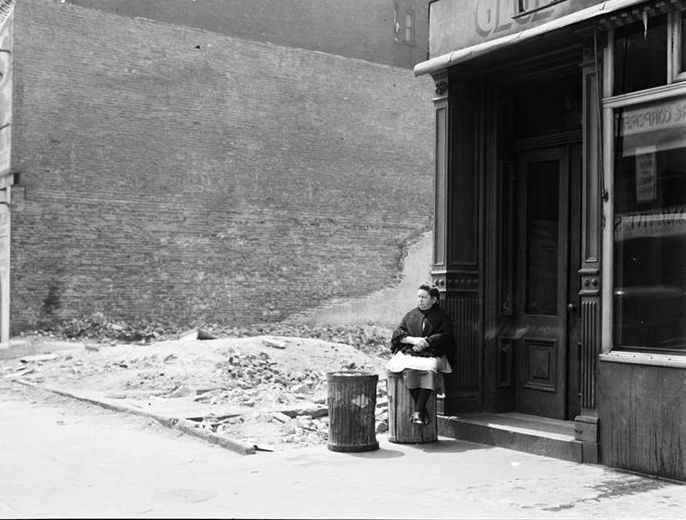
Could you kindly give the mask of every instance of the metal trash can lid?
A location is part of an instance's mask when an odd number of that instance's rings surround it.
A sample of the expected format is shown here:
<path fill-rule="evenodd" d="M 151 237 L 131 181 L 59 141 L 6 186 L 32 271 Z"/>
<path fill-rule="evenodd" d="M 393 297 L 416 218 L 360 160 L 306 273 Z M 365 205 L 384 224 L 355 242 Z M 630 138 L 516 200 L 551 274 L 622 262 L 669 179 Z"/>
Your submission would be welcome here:
<path fill-rule="evenodd" d="M 328 382 L 334 379 L 354 377 L 374 377 L 378 378 L 378 374 L 371 372 L 367 371 L 351 370 L 342 370 L 338 371 L 329 372 L 326 374 Z"/>

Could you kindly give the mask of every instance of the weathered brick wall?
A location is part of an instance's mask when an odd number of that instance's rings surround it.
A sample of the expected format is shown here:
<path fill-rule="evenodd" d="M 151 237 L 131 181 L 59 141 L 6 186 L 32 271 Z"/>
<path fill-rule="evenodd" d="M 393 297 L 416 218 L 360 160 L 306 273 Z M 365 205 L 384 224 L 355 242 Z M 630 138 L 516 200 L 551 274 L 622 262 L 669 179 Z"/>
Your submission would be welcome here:
<path fill-rule="evenodd" d="M 122 15 L 143 17 L 178 25 L 186 25 L 245 39 L 270 42 L 274 44 L 315 50 L 387 64 L 395 64 L 393 36 L 393 0 L 66 0 L 76 5 L 100 9 Z M 425 51 L 428 40 L 425 34 L 423 42 Z"/>
<path fill-rule="evenodd" d="M 432 210 L 432 112 L 428 81 L 413 78 L 410 71 L 326 54 L 245 41 L 198 30 L 121 17 L 48 0 L 24 0 L 16 5 L 13 169 L 22 172 L 12 224 L 11 316 L 13 333 L 50 322 L 102 312 L 113 319 L 158 321 L 178 328 L 203 323 L 238 325 L 277 319 L 330 298 L 362 294 L 390 284 L 395 278 L 402 244 L 430 226 Z"/>

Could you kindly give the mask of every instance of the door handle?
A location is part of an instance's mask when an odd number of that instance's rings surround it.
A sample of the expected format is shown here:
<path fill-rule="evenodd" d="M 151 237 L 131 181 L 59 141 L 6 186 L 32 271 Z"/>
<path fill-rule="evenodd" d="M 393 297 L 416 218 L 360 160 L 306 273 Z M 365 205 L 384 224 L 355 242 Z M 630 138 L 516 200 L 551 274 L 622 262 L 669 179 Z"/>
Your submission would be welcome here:
<path fill-rule="evenodd" d="M 567 308 L 569 312 L 575 311 L 577 308 L 576 304 L 572 303 L 568 303 Z"/>

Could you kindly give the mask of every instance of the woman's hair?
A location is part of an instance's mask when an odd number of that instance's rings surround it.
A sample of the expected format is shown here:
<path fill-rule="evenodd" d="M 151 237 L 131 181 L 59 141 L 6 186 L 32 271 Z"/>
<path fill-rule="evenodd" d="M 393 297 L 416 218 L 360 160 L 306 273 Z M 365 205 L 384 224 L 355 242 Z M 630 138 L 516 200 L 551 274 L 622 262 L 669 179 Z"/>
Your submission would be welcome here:
<path fill-rule="evenodd" d="M 423 284 L 419 286 L 419 290 L 423 290 L 427 292 L 431 297 L 438 299 L 440 299 L 440 293 L 437 287 L 428 285 L 429 284 Z"/>

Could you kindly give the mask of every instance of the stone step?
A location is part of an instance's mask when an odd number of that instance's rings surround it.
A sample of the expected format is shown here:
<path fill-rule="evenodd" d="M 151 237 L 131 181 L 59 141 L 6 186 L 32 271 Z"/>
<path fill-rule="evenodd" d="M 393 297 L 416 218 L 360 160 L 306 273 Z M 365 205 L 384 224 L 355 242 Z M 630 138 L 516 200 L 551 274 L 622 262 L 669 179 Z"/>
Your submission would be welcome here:
<path fill-rule="evenodd" d="M 574 438 L 574 421 L 566 421 L 512 412 L 506 413 L 468 413 L 457 416 L 438 415 L 438 435 L 446 437 L 536 454 L 576 462 L 583 462 L 582 442 Z"/>

